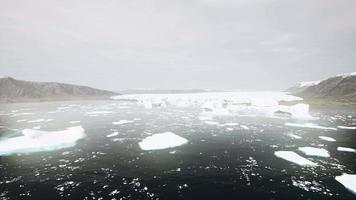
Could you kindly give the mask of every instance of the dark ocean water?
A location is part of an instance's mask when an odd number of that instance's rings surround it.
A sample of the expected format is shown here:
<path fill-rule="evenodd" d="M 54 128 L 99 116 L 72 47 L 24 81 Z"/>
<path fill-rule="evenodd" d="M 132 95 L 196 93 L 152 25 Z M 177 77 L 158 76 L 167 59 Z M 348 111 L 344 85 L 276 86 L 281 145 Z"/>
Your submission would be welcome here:
<path fill-rule="evenodd" d="M 43 200 L 70 199 L 231 199 L 355 199 L 356 196 L 335 180 L 335 176 L 345 173 L 356 174 L 356 153 L 336 151 L 338 146 L 356 149 L 356 130 L 329 130 L 288 127 L 283 124 L 289 122 L 300 123 L 294 120 L 257 117 L 225 116 L 216 117 L 213 121 L 220 124 L 207 124 L 199 118 L 202 110 L 190 107 L 186 108 L 171 107 L 147 109 L 134 103 L 106 101 L 87 101 L 85 102 L 59 102 L 1 105 L 0 128 L 2 138 L 20 136 L 22 129 L 40 126 L 40 130 L 63 130 L 69 127 L 81 125 L 85 130 L 87 137 L 81 140 L 73 147 L 50 151 L 0 156 L 0 199 L 24 199 Z M 356 126 L 356 109 L 345 108 L 313 109 L 310 114 L 321 119 L 313 122 L 326 127 L 347 126 Z M 140 149 L 138 143 L 151 134 L 170 131 L 189 140 L 187 144 L 169 149 L 146 151 Z M 303 167 L 274 156 L 274 152 L 281 150 L 293 151 L 319 165 L 316 167 Z M 297 149 L 304 146 L 319 147 L 328 150 L 331 155 L 327 158 L 307 156 Z M 128 119 L 133 122 L 116 126 L 111 122 Z M 318 136 L 326 136 L 334 138 L 336 142 L 323 141 Z M 27 122 L 36 119 L 55 119 L 48 122 Z M 87 112 L 105 110 L 113 113 L 89 113 Z M 301 139 L 292 138 L 290 134 L 299 135 Z M 106 137 L 114 132 L 119 132 L 116 136 Z M 238 123 L 238 125 L 224 125 L 224 123 Z M 24 116 L 20 113 L 32 113 Z M 73 124 L 69 121 L 81 121 Z"/>

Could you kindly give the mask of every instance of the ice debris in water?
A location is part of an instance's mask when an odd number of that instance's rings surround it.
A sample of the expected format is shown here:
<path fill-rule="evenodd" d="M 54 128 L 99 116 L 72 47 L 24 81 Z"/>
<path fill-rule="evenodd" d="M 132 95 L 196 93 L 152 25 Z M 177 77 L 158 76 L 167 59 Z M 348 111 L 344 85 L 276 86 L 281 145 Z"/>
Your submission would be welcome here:
<path fill-rule="evenodd" d="M 143 150 L 156 150 L 170 148 L 178 146 L 180 146 L 187 143 L 189 141 L 188 140 L 171 132 L 163 132 L 165 133 L 160 133 L 149 136 L 144 139 L 140 142 L 139 143 L 140 148 Z"/>
<path fill-rule="evenodd" d="M 287 135 L 294 139 L 302 139 L 302 137 L 294 134 L 289 134 Z"/>
<path fill-rule="evenodd" d="M 309 167 L 316 166 L 317 164 L 303 157 L 292 151 L 277 151 L 273 154 L 278 157 L 286 160 L 290 162 L 292 162 L 301 166 L 305 166 Z"/>
<path fill-rule="evenodd" d="M 348 152 L 356 153 L 356 149 L 344 147 L 337 147 L 338 152 L 339 151 Z"/>
<path fill-rule="evenodd" d="M 121 125 L 131 123 L 135 122 L 134 121 L 126 120 L 120 120 L 116 122 L 112 122 L 113 125 Z"/>
<path fill-rule="evenodd" d="M 119 133 L 120 132 L 115 132 L 113 133 L 112 133 L 106 136 L 106 137 L 110 138 L 111 137 L 117 136 Z"/>
<path fill-rule="evenodd" d="M 354 194 L 356 195 L 356 174 L 347 174 L 345 173 L 340 176 L 336 176 L 335 179 L 337 181 L 340 183 L 346 188 Z"/>
<path fill-rule="evenodd" d="M 24 129 L 22 132 L 23 136 L 15 137 L 11 138 L 7 138 L 3 140 L 0 140 L 0 155 L 8 155 L 22 153 L 27 153 L 44 151 L 48 151 L 71 147 L 75 146 L 76 142 L 86 136 L 84 129 L 80 126 L 75 127 L 70 127 L 65 130 L 61 131 L 42 131 L 30 129 Z"/>
<path fill-rule="evenodd" d="M 303 152 L 305 154 L 309 156 L 327 157 L 330 157 L 330 155 L 328 151 L 324 149 L 320 148 L 310 147 L 299 147 L 298 150 Z"/>
<path fill-rule="evenodd" d="M 333 138 L 325 136 L 319 136 L 320 139 L 331 142 L 335 142 L 336 140 Z"/>
<path fill-rule="evenodd" d="M 327 127 L 321 126 L 311 123 L 306 123 L 302 124 L 296 123 L 290 123 L 288 122 L 284 124 L 287 126 L 293 127 L 308 128 L 316 129 L 331 130 L 338 130 L 335 128 L 331 127 Z"/>
<path fill-rule="evenodd" d="M 340 126 L 338 126 L 336 127 L 340 129 L 351 130 L 356 130 L 356 127 Z"/>

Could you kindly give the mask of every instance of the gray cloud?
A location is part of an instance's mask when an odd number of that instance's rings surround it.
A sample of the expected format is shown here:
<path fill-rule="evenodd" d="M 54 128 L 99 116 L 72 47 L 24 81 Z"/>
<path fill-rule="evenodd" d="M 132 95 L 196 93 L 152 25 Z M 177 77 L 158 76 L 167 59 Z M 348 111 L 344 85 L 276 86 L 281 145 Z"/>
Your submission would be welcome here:
<path fill-rule="evenodd" d="M 296 1 L 274 0 L 186 0 L 174 1 L 152 0 L 101 0 L 58 1 L 52 0 L 1 0 L 0 5 L 0 73 L 24 79 L 47 81 L 57 81 L 89 85 L 113 90 L 125 88 L 200 88 L 223 89 L 262 90 L 283 89 L 299 81 L 324 78 L 331 75 L 345 72 L 356 71 L 356 2 L 352 0 L 302 0 Z"/>

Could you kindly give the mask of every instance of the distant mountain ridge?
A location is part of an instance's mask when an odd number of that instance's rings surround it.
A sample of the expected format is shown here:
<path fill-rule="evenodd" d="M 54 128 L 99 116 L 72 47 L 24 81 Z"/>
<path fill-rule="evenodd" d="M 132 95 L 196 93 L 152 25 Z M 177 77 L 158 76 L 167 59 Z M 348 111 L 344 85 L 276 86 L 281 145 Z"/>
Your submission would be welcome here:
<path fill-rule="evenodd" d="M 308 101 L 338 102 L 341 103 L 349 103 L 356 104 L 356 72 L 352 73 L 342 74 L 319 81 L 309 82 L 303 82 L 308 84 L 299 84 L 296 86 L 289 88 L 287 91 L 294 95 L 301 97 Z"/>
<path fill-rule="evenodd" d="M 18 80 L 11 77 L 0 77 L 0 102 L 17 102 L 40 101 L 69 100 L 73 100 L 92 99 L 100 99 L 109 97 L 115 95 L 119 94 L 114 92 L 103 90 L 97 89 L 89 87 L 69 84 L 52 82 L 39 82 Z"/>

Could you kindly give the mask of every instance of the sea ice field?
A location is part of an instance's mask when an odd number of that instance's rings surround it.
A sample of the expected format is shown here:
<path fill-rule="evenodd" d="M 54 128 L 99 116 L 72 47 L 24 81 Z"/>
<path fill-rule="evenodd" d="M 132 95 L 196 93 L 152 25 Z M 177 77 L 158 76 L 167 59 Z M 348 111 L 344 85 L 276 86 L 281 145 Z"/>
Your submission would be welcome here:
<path fill-rule="evenodd" d="M 356 199 L 356 107 L 312 107 L 303 103 L 282 104 L 279 102 L 293 102 L 301 99 L 281 92 L 226 92 L 220 93 L 132 95 L 116 96 L 106 100 L 0 104 L 0 200 L 19 199 L 30 200 L 83 199 L 111 200 L 128 199 L 323 199 Z"/>

